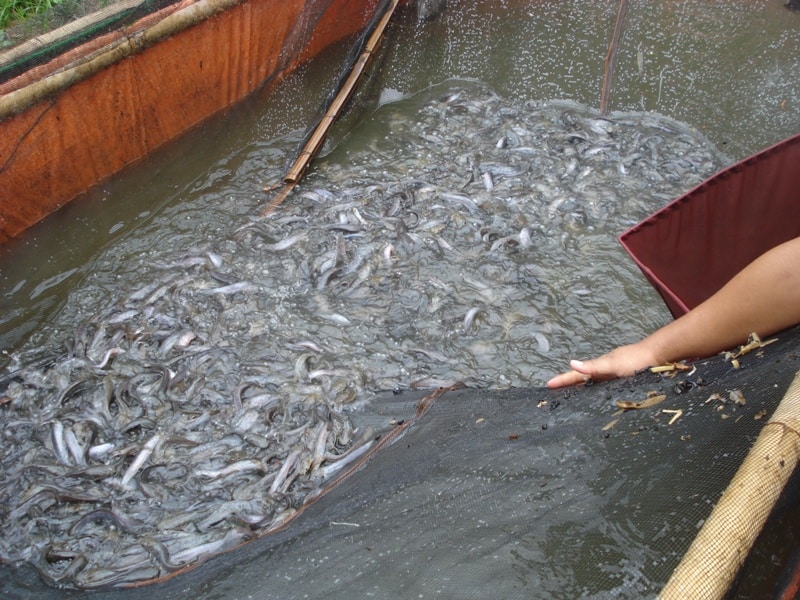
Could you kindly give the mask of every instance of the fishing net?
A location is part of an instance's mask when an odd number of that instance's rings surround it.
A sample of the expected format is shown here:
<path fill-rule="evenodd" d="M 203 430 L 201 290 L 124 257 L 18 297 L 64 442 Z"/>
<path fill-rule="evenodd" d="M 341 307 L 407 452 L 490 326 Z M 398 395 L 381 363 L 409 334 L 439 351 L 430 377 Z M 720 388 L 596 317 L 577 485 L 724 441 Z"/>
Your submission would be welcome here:
<path fill-rule="evenodd" d="M 800 365 L 800 332 L 793 330 L 777 334 L 777 340 L 736 359 L 720 355 L 683 370 L 641 374 L 628 380 L 562 391 L 527 388 L 506 390 L 466 389 L 451 384 L 436 391 L 407 390 L 372 396 L 350 415 L 354 432 L 372 431 L 362 453 L 311 491 L 305 501 L 285 508 L 286 523 L 255 535 L 249 523 L 237 523 L 230 538 L 204 552 L 165 553 L 158 539 L 146 540 L 149 576 L 133 582 L 110 569 L 84 587 L 99 583 L 153 586 L 95 592 L 101 598 L 181 597 L 416 597 L 652 598 L 664 588 L 763 428 L 791 442 L 796 427 L 774 412 Z M 105 555 L 114 553 L 127 525 L 117 517 L 126 506 L 98 503 L 88 519 L 51 521 L 48 510 L 68 512 L 75 500 L 42 482 L 41 471 L 50 466 L 55 479 L 63 469 L 51 464 L 34 464 L 24 476 L 42 486 L 3 500 L 3 510 L 15 510 L 37 536 L 28 547 L 36 560 L 3 565 L 0 590 L 7 597 L 71 597 L 81 592 L 54 588 L 75 586 L 86 558 L 79 551 L 50 543 L 68 528 L 86 549 Z M 797 497 L 797 481 L 791 481 L 744 571 L 740 597 L 763 598 L 773 591 L 798 541 L 781 519 Z M 256 402 L 260 395 L 237 387 L 253 370 L 247 354 L 217 349 L 196 357 L 209 383 L 201 400 L 224 405 L 230 428 L 249 415 L 235 413 L 229 388 L 235 388 L 240 402 Z M 221 256 L 199 252 L 201 263 L 171 266 L 169 285 L 220 289 L 237 283 L 215 280 L 209 273 Z M 65 374 L 55 369 L 50 374 L 67 415 L 80 399 L 103 398 L 103 375 L 92 370 L 76 388 L 57 379 Z M 326 2 L 312 2 L 287 39 L 282 61 L 293 60 L 313 29 L 324 22 Z M 199 320 L 210 314 L 228 317 L 239 308 L 230 289 L 183 302 Z M 20 420 L 6 422 L 5 444 L 34 437 L 45 449 L 70 453 L 53 446 L 56 418 L 29 432 Z M 156 367 L 145 353 L 145 372 L 133 372 L 138 385 L 175 402 L 161 385 L 177 374 Z M 165 321 L 146 349 L 167 354 L 192 343 Z M 567 102 L 562 113 L 570 144 L 581 146 L 577 125 L 598 118 Z M 128 462 L 144 455 L 155 427 L 141 419 L 131 429 L 135 442 L 125 449 Z M 455 92 L 433 105 L 452 123 L 475 109 L 468 90 L 464 102 L 451 101 Z M 300 220 L 247 230 L 257 243 L 270 245 Z M 649 72 L 642 64 L 626 72 L 645 77 L 660 102 L 665 71 Z M 463 142 L 492 152 L 499 137 L 490 129 Z M 335 416 L 303 406 L 294 416 L 340 423 Z M 484 180 L 478 160 L 472 171 L 478 189 L 503 182 Z M 215 202 L 215 209 L 233 215 L 240 198 Z M 556 21 L 565 3 L 543 3 L 540 8 Z M 221 167 L 213 176 L 239 178 L 234 161 Z M 718 552 L 700 549 L 701 563 L 718 566 Z M 144 481 L 156 489 L 160 465 L 151 465 Z M 361 354 L 341 357 L 343 361 L 370 361 L 370 351 L 361 344 Z M 296 377 L 308 377 L 310 359 L 300 357 Z M 142 365 L 109 355 L 122 368 L 141 369 Z M 6 385 L 17 382 L 12 375 L 3 379 L 2 404 L 9 404 Z M 493 98 L 499 114 L 513 115 L 513 109 Z M 250 276 L 264 264 L 253 260 L 243 265 Z M 579 335 L 592 336 L 588 323 L 577 319 Z M 591 297 L 596 280 L 580 288 L 581 297 Z M 329 325 L 325 333 L 342 344 L 344 336 Z M 525 352 L 550 345 L 534 337 Z M 569 52 L 591 52 L 570 38 Z M 244 339 L 248 331 L 231 327 L 228 336 Z M 301 220 L 308 201 L 288 216 Z M 706 591 L 695 585 L 688 596 L 706 597 Z M 656 143 L 649 147 L 655 161 L 664 147 Z M 253 356 L 264 336 L 249 339 Z M 154 299 L 164 291 L 157 285 L 145 292 Z M 186 390 L 190 381 L 184 373 L 175 384 Z M 119 318 L 117 305 L 100 317 Z M 612 14 L 616 3 L 604 3 L 603 14 Z M 151 512 L 171 510 L 154 502 Z M 77 432 L 76 423 L 65 421 L 64 428 Z M 565 147 L 549 129 L 550 142 Z M 199 412 L 198 423 L 215 426 Z M 322 222 L 312 231 L 323 240 Z M 641 3 L 633 17 L 649 11 Z M 436 181 L 457 176 L 448 170 Z M 472 48 L 484 49 L 477 35 Z M 176 445 L 192 445 L 191 435 Z M 789 469 L 788 455 L 778 467 Z M 201 503 L 203 489 L 191 501 Z M 442 143 L 433 132 L 430 144 Z M 408 54 L 425 50 L 421 43 Z M 439 252 L 433 243 L 424 252 Z"/>
<path fill-rule="evenodd" d="M 738 358 L 738 367 L 724 354 L 692 365 L 691 369 L 657 374 L 648 371 L 626 380 L 561 391 L 526 389 L 499 391 L 452 389 L 375 399 L 370 423 L 392 423 L 375 451 L 309 504 L 284 529 L 211 560 L 199 568 L 157 585 L 158 597 L 175 598 L 202 593 L 203 597 L 320 598 L 335 596 L 373 597 L 640 598 L 657 596 L 762 429 L 784 428 L 789 440 L 798 434 L 773 414 L 800 366 L 800 330 L 779 333 L 777 340 Z M 153 593 L 147 589 L 97 593 L 99 598 L 138 598 Z M 25 566 L 6 579 L 4 593 L 19 591 L 14 582 L 25 578 Z M 54 590 L 27 583 L 24 591 L 32 597 L 52 596 Z M 759 592 L 766 595 L 774 581 L 766 572 Z M 715 597 L 695 588 L 691 597 Z M 786 557 L 772 557 L 777 571 Z"/>
<path fill-rule="evenodd" d="M 4 43 L 0 57 L 0 83 L 4 83 L 23 73 L 89 41 L 103 35 L 129 26 L 133 23 L 173 4 L 174 0 L 127 0 L 100 4 L 91 2 L 54 4 L 53 14 L 36 17 L 12 27 L 4 32 Z"/>

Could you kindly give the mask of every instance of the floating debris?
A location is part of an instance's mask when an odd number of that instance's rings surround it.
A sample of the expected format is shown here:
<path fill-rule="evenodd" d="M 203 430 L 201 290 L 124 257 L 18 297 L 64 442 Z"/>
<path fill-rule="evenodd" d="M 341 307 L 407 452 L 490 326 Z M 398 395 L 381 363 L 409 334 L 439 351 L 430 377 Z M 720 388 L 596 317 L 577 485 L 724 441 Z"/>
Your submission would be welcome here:
<path fill-rule="evenodd" d="M 778 340 L 778 338 L 773 338 L 769 340 L 763 341 L 760 338 L 755 332 L 750 334 L 747 343 L 741 346 L 734 352 L 724 352 L 725 359 L 735 364 L 736 368 L 738 368 L 738 361 L 737 359 L 755 350 L 760 349 Z"/>
<path fill-rule="evenodd" d="M 653 373 L 671 374 L 673 375 L 679 372 L 689 371 L 692 372 L 695 370 L 694 366 L 685 364 L 684 362 L 672 362 L 666 364 L 652 367 L 648 370 Z"/>
<path fill-rule="evenodd" d="M 619 421 L 619 419 L 614 419 L 601 428 L 601 430 L 605 432 L 610 430 L 615 426 L 616 426 Z"/>
<path fill-rule="evenodd" d="M 737 389 L 729 391 L 729 399 L 735 404 L 739 406 L 745 406 L 746 402 L 745 398 L 741 390 Z"/>
<path fill-rule="evenodd" d="M 669 414 L 673 415 L 668 422 L 668 426 L 674 424 L 683 414 L 683 409 L 662 409 L 662 413 Z"/>

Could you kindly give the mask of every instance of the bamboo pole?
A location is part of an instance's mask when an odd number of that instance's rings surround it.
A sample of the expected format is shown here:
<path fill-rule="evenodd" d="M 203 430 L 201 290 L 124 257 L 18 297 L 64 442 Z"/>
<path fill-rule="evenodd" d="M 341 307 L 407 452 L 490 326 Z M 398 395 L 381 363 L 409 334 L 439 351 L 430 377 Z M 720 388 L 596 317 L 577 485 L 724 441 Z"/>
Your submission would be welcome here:
<path fill-rule="evenodd" d="M 800 459 L 800 372 L 799 370 L 770 421 L 765 425 L 744 461 L 659 596 L 660 600 L 685 600 L 690 597 L 711 600 L 724 598 Z"/>
<path fill-rule="evenodd" d="M 356 87 L 379 45 L 385 30 L 395 10 L 399 4 L 399 0 L 392 0 L 370 36 L 363 50 L 327 111 L 314 130 L 293 164 L 287 172 L 284 178 L 284 185 L 261 212 L 260 216 L 265 217 L 276 209 L 286 198 L 302 177 L 310 162 L 319 150 L 329 130 L 340 114 Z"/>
<path fill-rule="evenodd" d="M 86 79 L 98 72 L 163 40 L 178 32 L 197 24 L 222 11 L 237 5 L 245 0 L 198 0 L 198 1 L 166 17 L 154 25 L 143 30 L 135 32 L 108 45 L 78 64 L 51 75 L 25 87 L 0 96 L 0 121 L 20 112 L 39 101 L 54 95 L 70 86 Z"/>

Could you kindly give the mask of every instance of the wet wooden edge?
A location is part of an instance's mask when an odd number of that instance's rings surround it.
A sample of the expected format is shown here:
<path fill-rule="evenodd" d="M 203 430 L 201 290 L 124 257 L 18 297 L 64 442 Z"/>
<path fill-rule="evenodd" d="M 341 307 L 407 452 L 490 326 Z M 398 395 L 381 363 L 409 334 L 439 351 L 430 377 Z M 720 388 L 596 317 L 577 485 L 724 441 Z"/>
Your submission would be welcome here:
<path fill-rule="evenodd" d="M 147 0 L 119 0 L 118 2 L 86 15 L 48 32 L 30 39 L 8 49 L 0 52 L 0 68 L 30 53 L 38 50 L 53 43 L 69 37 L 75 33 L 94 24 L 120 13 L 143 4 Z"/>

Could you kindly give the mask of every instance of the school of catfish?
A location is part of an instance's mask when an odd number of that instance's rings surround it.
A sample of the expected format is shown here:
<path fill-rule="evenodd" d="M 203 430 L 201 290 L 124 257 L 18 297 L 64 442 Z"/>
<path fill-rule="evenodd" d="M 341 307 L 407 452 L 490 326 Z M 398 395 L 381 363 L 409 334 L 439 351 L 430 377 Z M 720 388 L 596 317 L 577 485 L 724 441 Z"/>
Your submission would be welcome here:
<path fill-rule="evenodd" d="M 542 380 L 542 369 L 565 337 L 576 335 L 576 312 L 616 300 L 598 283 L 615 267 L 603 261 L 615 234 L 723 167 L 728 160 L 690 127 L 652 113 L 601 116 L 587 107 L 567 102 L 511 104 L 476 82 L 451 81 L 376 111 L 370 133 L 359 132 L 318 162 L 291 197 L 269 217 L 232 220 L 227 235 L 198 239 L 191 249 L 171 249 L 141 273 L 138 285 L 91 304 L 62 340 L 13 352 L 0 376 L 0 524 L 0 560 L 11 563 L 29 562 L 52 585 L 88 589 L 155 579 L 276 529 L 293 516 L 299 506 L 372 445 L 379 432 L 354 426 L 352 416 L 384 393 L 462 383 L 480 387 L 526 386 Z M 574 266 L 595 263 L 595 271 Z"/>

